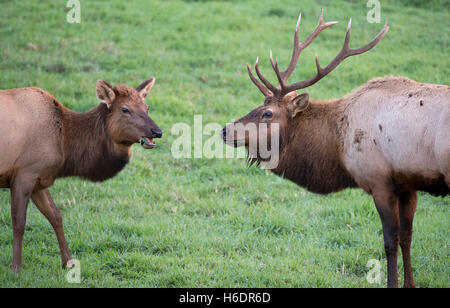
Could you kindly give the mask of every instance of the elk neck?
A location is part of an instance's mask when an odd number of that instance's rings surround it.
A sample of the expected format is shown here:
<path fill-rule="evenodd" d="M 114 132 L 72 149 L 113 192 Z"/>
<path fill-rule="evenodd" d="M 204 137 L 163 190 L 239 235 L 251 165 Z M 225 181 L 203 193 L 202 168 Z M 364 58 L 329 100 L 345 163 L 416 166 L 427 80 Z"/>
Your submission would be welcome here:
<path fill-rule="evenodd" d="M 96 182 L 103 181 L 113 177 L 124 168 L 129 161 L 131 145 L 122 145 L 116 144 L 108 133 L 107 128 L 107 120 L 109 113 L 107 106 L 103 103 L 87 112 L 83 113 L 77 113 L 68 109 L 64 109 L 62 113 L 62 148 L 64 161 L 57 177 L 78 176 Z"/>
<path fill-rule="evenodd" d="M 356 186 L 355 182 L 344 167 L 341 159 L 343 150 L 343 134 L 345 134 L 346 122 L 343 112 L 344 108 L 342 100 L 333 100 L 325 102 L 319 102 L 311 100 L 310 107 L 295 118 L 290 120 L 285 131 L 281 133 L 282 147 L 280 151 L 280 158 L 278 168 L 271 170 L 275 173 L 290 180 L 312 192 L 325 194 Z"/>

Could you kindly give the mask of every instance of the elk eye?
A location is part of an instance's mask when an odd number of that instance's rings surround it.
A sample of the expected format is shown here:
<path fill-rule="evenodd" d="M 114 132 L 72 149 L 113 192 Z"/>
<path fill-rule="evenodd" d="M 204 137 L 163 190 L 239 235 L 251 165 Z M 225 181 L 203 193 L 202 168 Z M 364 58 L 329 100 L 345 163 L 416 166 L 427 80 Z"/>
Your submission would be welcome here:
<path fill-rule="evenodd" d="M 122 112 L 124 113 L 128 113 L 129 115 L 130 112 L 128 108 L 122 108 Z"/>
<path fill-rule="evenodd" d="M 273 114 L 272 113 L 270 110 L 268 110 L 264 112 L 263 117 L 264 118 L 271 118 Z"/>

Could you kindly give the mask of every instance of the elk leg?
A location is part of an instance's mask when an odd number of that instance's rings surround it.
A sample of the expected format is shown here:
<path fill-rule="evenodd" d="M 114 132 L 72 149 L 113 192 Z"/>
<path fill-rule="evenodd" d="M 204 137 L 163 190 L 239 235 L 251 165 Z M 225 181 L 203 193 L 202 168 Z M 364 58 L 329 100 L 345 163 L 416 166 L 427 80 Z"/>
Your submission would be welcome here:
<path fill-rule="evenodd" d="M 13 258 L 11 267 L 14 272 L 20 272 L 22 264 L 22 244 L 26 221 L 27 207 L 36 182 L 36 178 L 29 176 L 15 176 L 11 185 L 11 211 L 13 234 Z"/>
<path fill-rule="evenodd" d="M 383 189 L 380 191 L 373 191 L 373 196 L 377 210 L 381 219 L 383 231 L 385 251 L 387 259 L 388 277 L 388 288 L 398 288 L 398 276 L 397 263 L 399 239 L 399 221 L 398 202 L 398 198 L 396 194 L 392 192 Z"/>
<path fill-rule="evenodd" d="M 404 288 L 414 288 L 415 285 L 412 272 L 410 250 L 411 243 L 412 239 L 413 227 L 413 221 L 417 203 L 417 192 L 413 192 L 405 193 L 400 196 L 399 210 L 400 222 L 400 245 L 402 252 L 403 261 L 404 265 Z"/>
<path fill-rule="evenodd" d="M 63 268 L 66 266 L 68 261 L 72 259 L 65 237 L 63 229 L 63 222 L 62 217 L 59 210 L 56 206 L 52 198 L 48 189 L 45 189 L 34 192 L 31 197 L 34 203 L 42 214 L 45 216 L 52 226 L 56 234 L 58 242 L 60 249 Z"/>

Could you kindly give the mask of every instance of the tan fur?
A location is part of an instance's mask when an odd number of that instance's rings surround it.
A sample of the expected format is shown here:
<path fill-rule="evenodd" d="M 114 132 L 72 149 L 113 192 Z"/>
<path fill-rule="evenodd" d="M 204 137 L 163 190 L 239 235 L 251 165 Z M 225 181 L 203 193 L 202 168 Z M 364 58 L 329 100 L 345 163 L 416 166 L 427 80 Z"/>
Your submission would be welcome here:
<path fill-rule="evenodd" d="M 2 111 L 0 115 L 0 165 L 1 187 L 9 187 L 9 182 L 18 170 L 34 173 L 41 169 L 45 170 L 38 173 L 42 187 L 49 187 L 53 181 L 45 181 L 50 175 L 54 177 L 57 169 L 62 163 L 62 151 L 61 136 L 62 114 L 58 109 L 59 103 L 54 104 L 55 100 L 53 96 L 39 88 L 30 88 L 26 89 L 0 90 L 0 107 Z"/>
<path fill-rule="evenodd" d="M 343 98 L 340 104 L 344 106 L 343 116 L 347 118 L 349 124 L 344 139 L 344 150 L 342 159 L 344 164 L 360 187 L 369 192 L 380 178 L 393 178 L 399 189 L 423 190 L 438 194 L 447 194 L 443 180 L 450 182 L 450 133 L 450 87 L 441 85 L 434 85 L 419 83 L 406 78 L 387 77 L 375 79 Z M 441 181 L 441 186 L 435 183 Z M 359 138 L 354 138 L 359 133 Z"/>

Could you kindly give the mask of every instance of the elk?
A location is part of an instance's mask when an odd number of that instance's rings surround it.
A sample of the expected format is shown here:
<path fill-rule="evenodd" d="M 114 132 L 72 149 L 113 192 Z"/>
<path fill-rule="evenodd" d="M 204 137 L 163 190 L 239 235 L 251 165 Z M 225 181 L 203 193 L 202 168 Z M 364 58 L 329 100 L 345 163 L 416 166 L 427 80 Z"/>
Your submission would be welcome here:
<path fill-rule="evenodd" d="M 370 43 L 358 49 L 349 48 L 351 18 L 348 25 L 343 47 L 334 59 L 325 67 L 321 66 L 316 55 L 317 74 L 309 79 L 291 84 L 286 83 L 295 68 L 302 51 L 324 30 L 338 22 L 324 22 L 322 10 L 316 29 L 303 42 L 299 42 L 298 36 L 301 14 L 298 20 L 295 33 L 292 57 L 286 70 L 282 72 L 270 54 L 270 61 L 279 83 L 276 87 L 261 74 L 256 60 L 255 70 L 259 80 L 253 75 L 251 68 L 247 63 L 249 77 L 265 97 L 264 104 L 235 122 L 226 126 L 221 133 L 225 143 L 235 147 L 244 146 L 248 149 L 252 136 L 257 136 L 260 129 L 254 135 L 237 130 L 236 124 L 244 124 L 240 129 L 250 123 L 272 125 L 276 122 L 279 127 L 279 162 L 271 171 L 315 193 L 326 194 L 349 188 L 360 188 L 372 196 L 382 223 L 385 252 L 387 257 L 388 287 L 398 287 L 397 259 L 399 243 L 402 251 L 404 270 L 404 287 L 415 287 L 411 266 L 410 247 L 412 238 L 413 220 L 417 202 L 417 190 L 444 197 L 450 194 L 450 86 L 419 83 L 404 77 L 389 77 L 373 79 L 342 98 L 323 101 L 312 100 L 306 92 L 298 95 L 297 91 L 313 85 L 332 71 L 347 57 L 364 53 L 371 49 L 384 37 L 388 30 L 387 24 Z M 263 164 L 264 160 L 257 155 L 249 158 L 251 163 Z"/>
<path fill-rule="evenodd" d="M 49 189 L 57 178 L 76 176 L 95 182 L 100 182 L 113 177 L 125 167 L 131 155 L 131 146 L 139 142 L 146 150 L 156 147 L 153 138 L 162 138 L 162 131 L 148 115 L 148 106 L 144 100 L 154 85 L 155 79 L 151 78 L 145 81 L 135 89 L 125 85 L 121 85 L 113 87 L 106 82 L 99 80 L 96 85 L 97 96 L 101 103 L 90 111 L 83 113 L 77 113 L 67 108 L 44 90 L 35 87 L 0 90 L 0 188 L 10 188 L 11 196 L 11 210 L 13 233 L 13 251 L 12 270 L 19 273 L 22 263 L 22 240 L 25 229 L 27 208 L 30 198 L 52 226 L 56 234 L 61 253 L 62 265 L 66 266 L 72 259 L 64 234 L 62 217 L 50 194 Z"/>

